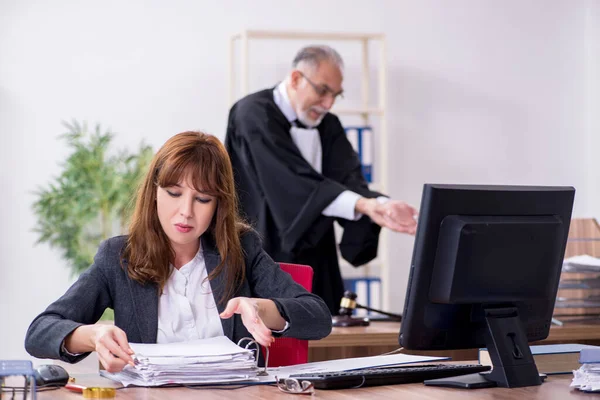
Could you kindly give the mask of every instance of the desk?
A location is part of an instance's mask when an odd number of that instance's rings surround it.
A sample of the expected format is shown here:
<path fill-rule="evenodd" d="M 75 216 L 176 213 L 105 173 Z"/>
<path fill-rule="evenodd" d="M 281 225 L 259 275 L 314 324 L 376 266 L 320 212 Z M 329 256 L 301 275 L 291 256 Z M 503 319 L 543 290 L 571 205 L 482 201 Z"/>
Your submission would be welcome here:
<path fill-rule="evenodd" d="M 332 333 L 324 339 L 309 342 L 309 361 L 319 361 L 343 358 L 379 355 L 399 348 L 398 339 L 400 323 L 396 322 L 371 322 L 371 326 L 363 327 L 352 327 L 340 328 L 334 327 Z M 551 326 L 549 337 L 545 340 L 534 344 L 545 344 L 574 343 L 600 345 L 600 324 L 588 324 L 566 323 L 564 326 Z M 469 349 L 465 350 L 441 351 L 405 351 L 403 353 L 439 356 L 448 356 L 455 360 L 470 360 L 477 359 L 477 349 Z"/>
<path fill-rule="evenodd" d="M 115 399 L 146 399 L 150 400 L 169 399 L 179 399 L 183 400 L 200 398 L 207 400 L 227 398 L 235 396 L 245 399 L 280 399 L 284 400 L 312 398 L 321 399 L 338 399 L 342 400 L 353 399 L 414 399 L 433 400 L 442 399 L 447 400 L 492 399 L 518 400 L 527 399 L 562 400 L 568 398 L 590 399 L 596 396 L 570 389 L 571 375 L 556 375 L 548 378 L 546 382 L 539 386 L 512 389 L 498 388 L 472 390 L 426 387 L 422 384 L 408 384 L 332 391 L 326 390 L 317 390 L 312 397 L 296 396 L 280 392 L 276 387 L 263 385 L 246 387 L 234 390 L 205 389 L 197 390 L 185 388 L 130 388 L 118 390 Z M 39 393 L 37 398 L 41 400 L 62 399 L 82 400 L 81 394 L 73 393 L 63 388 L 58 390 Z M 98 376 L 94 376 L 95 381 L 105 379 Z M 80 383 L 85 384 L 84 379 L 77 379 Z"/>

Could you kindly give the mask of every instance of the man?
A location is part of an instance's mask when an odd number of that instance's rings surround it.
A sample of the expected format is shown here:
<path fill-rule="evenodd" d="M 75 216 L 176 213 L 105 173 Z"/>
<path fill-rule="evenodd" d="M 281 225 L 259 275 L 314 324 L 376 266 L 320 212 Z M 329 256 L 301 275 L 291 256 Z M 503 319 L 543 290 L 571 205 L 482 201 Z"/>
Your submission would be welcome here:
<path fill-rule="evenodd" d="M 233 164 L 240 203 L 243 213 L 263 237 L 265 250 L 276 261 L 311 265 L 314 270 L 313 292 L 323 298 L 333 314 L 337 314 L 344 289 L 338 263 L 333 222 L 338 221 L 345 230 L 340 245 L 341 256 L 357 267 L 376 257 L 380 227 L 386 227 L 398 232 L 414 234 L 416 230 L 416 210 L 404 202 L 392 200 L 370 190 L 362 174 L 358 156 L 352 147 L 338 118 L 329 112 L 336 98 L 342 94 L 343 62 L 336 50 L 326 46 L 310 46 L 300 50 L 293 61 L 291 70 L 285 80 L 273 89 L 263 90 L 243 98 L 234 105 L 230 112 L 225 143 Z"/>

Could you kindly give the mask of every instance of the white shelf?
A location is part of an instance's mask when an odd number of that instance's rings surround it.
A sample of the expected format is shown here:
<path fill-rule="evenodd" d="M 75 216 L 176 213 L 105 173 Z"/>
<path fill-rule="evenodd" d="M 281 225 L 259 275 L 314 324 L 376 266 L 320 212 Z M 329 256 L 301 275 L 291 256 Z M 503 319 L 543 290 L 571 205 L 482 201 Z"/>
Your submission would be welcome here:
<path fill-rule="evenodd" d="M 241 39 L 245 37 L 251 39 L 269 39 L 292 40 L 331 40 L 350 41 L 373 40 L 384 40 L 384 34 L 366 33 L 353 33 L 331 32 L 285 31 L 257 30 L 247 30 L 240 33 L 233 35 L 231 39 Z"/>
<path fill-rule="evenodd" d="M 337 115 L 349 115 L 370 116 L 368 115 L 384 116 L 385 114 L 384 109 L 380 108 L 341 108 L 339 109 L 332 109 L 331 112 Z"/>
<path fill-rule="evenodd" d="M 375 276 L 379 277 L 381 272 L 382 265 L 380 261 L 374 260 L 365 265 L 358 267 L 356 267 L 344 260 L 340 258 L 339 263 L 341 271 L 342 270 L 344 278 L 352 278 L 371 277 Z"/>
<path fill-rule="evenodd" d="M 386 117 L 387 73 L 386 67 L 387 59 L 386 39 L 384 34 L 372 33 L 337 32 L 276 31 L 266 30 L 246 30 L 231 37 L 229 45 L 229 92 L 231 106 L 238 98 L 234 87 L 237 79 L 240 87 L 239 97 L 249 94 L 249 41 L 254 39 L 263 40 L 343 41 L 351 41 L 358 42 L 362 55 L 360 80 L 361 86 L 361 93 L 359 106 L 351 108 L 338 107 L 333 109 L 332 113 L 341 116 L 355 116 L 360 118 L 363 125 L 368 126 L 372 117 L 379 117 L 378 126 L 378 145 L 377 158 L 374 164 L 377 176 L 377 183 L 369 184 L 371 190 L 384 191 L 387 186 L 387 130 Z M 355 268 L 340 258 L 340 265 L 342 276 L 350 278 L 356 276 L 377 276 L 381 278 L 382 298 L 382 309 L 389 309 L 390 277 L 390 270 L 387 247 L 388 235 L 384 228 L 380 234 L 379 243 L 379 254 L 377 258 L 363 267 Z M 373 41 L 377 41 L 379 46 L 377 83 L 377 90 L 378 94 L 376 99 L 370 99 L 372 81 L 369 63 L 369 44 Z M 239 56 L 239 80 L 235 75 L 236 45 L 239 41 Z M 339 240 L 340 229 L 336 225 L 336 236 Z"/>

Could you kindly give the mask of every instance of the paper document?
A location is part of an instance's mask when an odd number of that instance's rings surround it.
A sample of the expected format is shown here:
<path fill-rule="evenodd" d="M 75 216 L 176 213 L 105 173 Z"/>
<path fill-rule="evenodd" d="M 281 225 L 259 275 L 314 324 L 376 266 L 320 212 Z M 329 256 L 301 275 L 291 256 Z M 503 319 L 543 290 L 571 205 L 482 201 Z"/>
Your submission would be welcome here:
<path fill-rule="evenodd" d="M 169 356 L 169 357 L 198 355 L 205 356 L 217 356 L 239 354 L 247 353 L 249 351 L 240 347 L 224 336 L 220 336 L 211 338 L 164 344 L 152 344 L 130 343 L 131 348 L 133 349 L 136 357 L 160 357 Z"/>
<path fill-rule="evenodd" d="M 261 377 L 260 381 L 266 383 L 275 381 L 273 377 L 284 378 L 294 374 L 318 372 L 329 372 L 346 371 L 365 368 L 386 367 L 412 363 L 430 362 L 448 360 L 450 357 L 440 357 L 422 356 L 402 354 L 396 354 L 392 355 L 388 355 L 365 357 L 351 358 L 316 362 L 276 368 L 269 368 L 268 373 L 272 380 L 270 380 L 266 377 Z"/>
<path fill-rule="evenodd" d="M 600 391 L 600 364 L 591 363 L 589 364 L 583 364 L 578 370 L 574 370 L 573 373 L 574 377 L 570 386 L 578 389 L 584 391 L 591 392 L 595 392 Z"/>
<path fill-rule="evenodd" d="M 213 383 L 248 382 L 257 381 L 258 370 L 254 351 L 241 348 L 224 336 L 178 343 L 160 344 L 151 344 L 129 343 L 135 354 L 133 356 L 135 367 L 128 365 L 119 373 L 110 373 L 106 371 L 100 371 L 101 375 L 113 380 L 120 382 L 125 386 L 133 385 L 140 386 L 156 386 L 170 384 L 200 384 Z"/>
<path fill-rule="evenodd" d="M 574 377 L 570 386 L 586 392 L 596 392 L 600 391 L 600 348 L 595 346 L 581 348 L 579 360 L 581 367 L 573 372 Z"/>
<path fill-rule="evenodd" d="M 563 263 L 563 271 L 574 272 L 600 272 L 600 258 L 593 257 L 589 255 L 580 255 L 565 259 Z"/>
<path fill-rule="evenodd" d="M 133 385 L 142 386 L 156 386 L 170 384 L 192 385 L 197 384 L 226 384 L 271 383 L 275 382 L 275 377 L 284 378 L 294 374 L 314 372 L 332 372 L 377 367 L 392 366 L 413 363 L 447 360 L 449 357 L 434 357 L 400 354 L 342 359 L 309 363 L 283 367 L 267 369 L 268 376 L 258 376 L 259 369 L 256 364 L 253 351 L 243 349 L 223 336 L 215 338 L 180 343 L 162 344 L 130 344 L 134 352 L 135 367 L 127 366 L 119 373 L 100 372 L 102 376 L 120 382 L 125 386 Z"/>

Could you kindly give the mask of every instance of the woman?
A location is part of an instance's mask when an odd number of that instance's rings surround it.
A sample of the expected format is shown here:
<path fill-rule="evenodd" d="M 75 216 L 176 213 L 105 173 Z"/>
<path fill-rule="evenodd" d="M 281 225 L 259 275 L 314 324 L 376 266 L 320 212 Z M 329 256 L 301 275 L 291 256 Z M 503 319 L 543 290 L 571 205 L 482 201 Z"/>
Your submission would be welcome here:
<path fill-rule="evenodd" d="M 108 372 L 120 371 L 128 363 L 133 365 L 132 352 L 128 342 L 165 343 L 225 335 L 235 342 L 250 334 L 263 346 L 269 346 L 273 340 L 273 333 L 304 339 L 319 339 L 328 335 L 331 330 L 331 316 L 322 299 L 306 291 L 277 266 L 263 250 L 256 234 L 242 223 L 238 215 L 232 167 L 224 146 L 213 136 L 197 132 L 183 132 L 169 139 L 155 156 L 139 189 L 128 236 L 115 237 L 101 243 L 93 263 L 64 295 L 33 320 L 26 335 L 25 348 L 33 357 L 58 359 L 74 363 L 84 358 L 92 351 L 96 351 L 100 361 Z M 115 325 L 96 324 L 106 308 L 114 309 Z"/>

